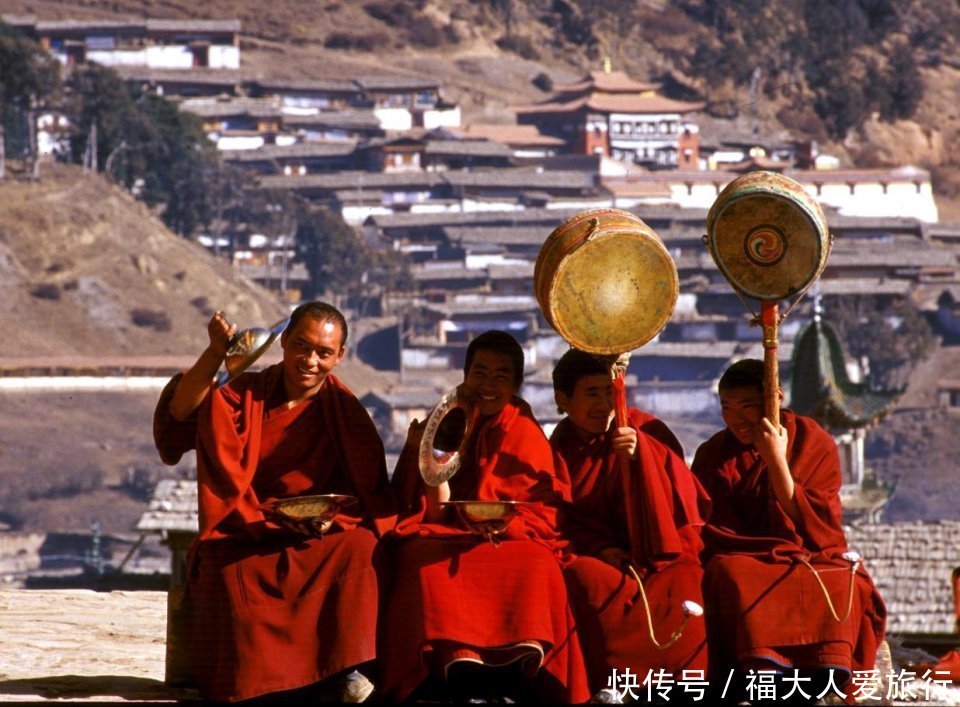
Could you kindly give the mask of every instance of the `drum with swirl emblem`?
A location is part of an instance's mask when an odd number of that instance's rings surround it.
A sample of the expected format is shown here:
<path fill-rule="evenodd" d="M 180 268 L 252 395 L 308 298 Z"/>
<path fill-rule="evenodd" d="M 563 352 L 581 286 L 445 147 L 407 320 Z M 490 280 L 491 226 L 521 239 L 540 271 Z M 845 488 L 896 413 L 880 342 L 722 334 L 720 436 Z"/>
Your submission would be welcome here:
<path fill-rule="evenodd" d="M 831 243 L 826 221 L 820 205 L 795 181 L 781 174 L 768 171 L 755 171 L 736 178 L 721 191 L 708 213 L 706 241 L 715 262 L 732 287 L 742 294 L 758 300 L 780 300 L 802 293 L 821 273 L 825 266 Z"/>

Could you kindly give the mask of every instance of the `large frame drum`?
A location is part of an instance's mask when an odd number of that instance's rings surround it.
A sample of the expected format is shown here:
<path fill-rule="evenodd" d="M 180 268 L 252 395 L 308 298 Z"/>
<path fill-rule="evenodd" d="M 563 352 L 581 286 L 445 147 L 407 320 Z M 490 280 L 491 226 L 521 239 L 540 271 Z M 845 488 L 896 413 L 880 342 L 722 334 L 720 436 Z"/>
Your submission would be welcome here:
<path fill-rule="evenodd" d="M 657 234 L 635 215 L 618 209 L 604 208 L 583 211 L 563 222 L 547 238 L 541 248 L 534 271 L 534 289 L 538 303 L 548 321 L 564 339 L 573 346 L 589 353 L 605 355 L 626 353 L 638 348 L 656 336 L 670 318 L 679 295 L 679 280 L 674 262 Z"/>
<path fill-rule="evenodd" d="M 738 292 L 758 300 L 780 300 L 803 292 L 822 273 L 830 248 L 829 231 L 820 205 L 794 180 L 775 172 L 759 171 L 749 173 L 735 179 L 722 190 L 708 213 L 706 241 L 713 257 L 723 275 Z"/>

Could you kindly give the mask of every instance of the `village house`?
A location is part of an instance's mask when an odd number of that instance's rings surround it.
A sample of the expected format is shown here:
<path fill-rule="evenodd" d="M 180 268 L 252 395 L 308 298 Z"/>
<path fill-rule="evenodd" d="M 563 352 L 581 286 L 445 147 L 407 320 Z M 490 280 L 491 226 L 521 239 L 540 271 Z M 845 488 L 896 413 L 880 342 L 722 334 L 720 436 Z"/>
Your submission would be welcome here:
<path fill-rule="evenodd" d="M 293 138 L 284 138 L 282 130 L 282 112 L 276 99 L 261 99 L 216 97 L 188 99 L 180 103 L 179 110 L 195 114 L 202 120 L 204 132 L 220 151 L 235 150 L 253 150 L 269 144 L 293 142 Z"/>
<path fill-rule="evenodd" d="M 39 20 L 33 15 L 22 16 L 4 15 L 2 20 L 33 38 L 64 65 L 75 65 L 93 62 L 110 67 L 139 66 L 154 69 L 192 69 L 198 67 L 217 69 L 240 69 L 240 20 L 178 20 L 146 19 L 141 21 L 75 20 Z"/>

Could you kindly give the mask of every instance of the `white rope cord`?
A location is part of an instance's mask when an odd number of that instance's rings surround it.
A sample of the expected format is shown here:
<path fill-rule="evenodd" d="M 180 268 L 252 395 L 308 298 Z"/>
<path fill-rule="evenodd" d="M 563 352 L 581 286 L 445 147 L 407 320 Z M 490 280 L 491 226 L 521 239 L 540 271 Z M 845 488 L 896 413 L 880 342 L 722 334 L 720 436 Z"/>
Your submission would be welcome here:
<path fill-rule="evenodd" d="M 681 623 L 677 630 L 673 632 L 667 642 L 662 644 L 657 640 L 654 631 L 650 606 L 640 577 L 632 565 L 627 565 L 626 568 L 633 577 L 639 588 L 639 592 L 644 608 L 647 621 L 649 636 L 654 646 L 661 650 L 665 650 L 677 642 L 681 636 L 689 617 L 685 612 Z"/>
<path fill-rule="evenodd" d="M 799 561 L 809 568 L 818 582 L 833 618 L 838 623 L 842 623 L 848 619 L 851 613 L 852 608 L 856 570 L 859 562 L 852 563 L 850 567 L 850 581 L 848 591 L 848 598 L 847 607 L 843 618 L 839 618 L 827 588 L 821 578 L 818 570 L 804 558 L 799 558 Z"/>

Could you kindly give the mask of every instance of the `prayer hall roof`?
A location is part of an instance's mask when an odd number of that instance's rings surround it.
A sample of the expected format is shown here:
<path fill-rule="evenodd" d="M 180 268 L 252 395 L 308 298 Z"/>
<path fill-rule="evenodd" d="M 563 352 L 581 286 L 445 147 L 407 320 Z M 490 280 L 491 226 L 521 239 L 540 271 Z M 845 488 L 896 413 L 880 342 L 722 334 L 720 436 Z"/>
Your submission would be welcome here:
<path fill-rule="evenodd" d="M 903 391 L 880 390 L 863 383 L 854 383 L 847 373 L 843 349 L 836 331 L 818 316 L 798 333 L 794 342 L 790 407 L 799 414 L 812 417 L 826 427 L 836 429 L 863 427 L 882 416 Z"/>

